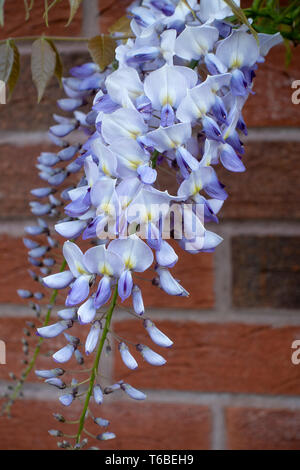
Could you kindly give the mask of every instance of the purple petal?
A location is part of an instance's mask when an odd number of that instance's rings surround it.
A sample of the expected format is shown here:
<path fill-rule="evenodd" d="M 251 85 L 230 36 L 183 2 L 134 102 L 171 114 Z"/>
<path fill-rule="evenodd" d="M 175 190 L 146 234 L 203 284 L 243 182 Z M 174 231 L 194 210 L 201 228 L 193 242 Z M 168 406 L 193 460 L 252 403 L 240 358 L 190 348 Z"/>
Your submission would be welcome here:
<path fill-rule="evenodd" d="M 82 275 L 83 276 L 78 277 L 72 286 L 72 287 L 70 291 L 66 300 L 66 306 L 71 307 L 78 304 L 82 302 L 88 297 L 89 293 L 89 282 L 86 276 Z"/>

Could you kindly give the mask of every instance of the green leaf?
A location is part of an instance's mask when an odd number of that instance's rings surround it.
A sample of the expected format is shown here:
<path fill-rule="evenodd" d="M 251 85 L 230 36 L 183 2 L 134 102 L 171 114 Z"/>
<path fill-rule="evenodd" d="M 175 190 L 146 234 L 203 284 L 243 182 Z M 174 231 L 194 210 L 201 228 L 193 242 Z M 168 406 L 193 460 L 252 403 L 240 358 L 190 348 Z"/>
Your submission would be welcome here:
<path fill-rule="evenodd" d="M 292 53 L 290 41 L 286 39 L 284 39 L 284 44 L 286 48 L 285 63 L 287 69 L 290 66 L 292 58 Z"/>
<path fill-rule="evenodd" d="M 52 8 L 54 6 L 62 0 L 53 0 L 48 6 L 48 0 L 45 0 L 45 11 L 43 17 L 45 21 L 46 26 L 48 27 L 49 25 L 48 21 L 49 19 L 49 12 Z"/>
<path fill-rule="evenodd" d="M 247 25 L 247 26 L 252 33 L 258 43 L 258 35 L 254 28 L 252 27 L 247 18 L 245 14 L 241 8 L 237 6 L 237 4 L 232 0 L 224 0 L 224 1 L 231 9 L 238 20 L 243 24 Z"/>
<path fill-rule="evenodd" d="M 116 41 L 111 37 L 107 35 L 100 35 L 92 38 L 88 41 L 88 48 L 92 58 L 95 63 L 99 65 L 100 69 L 103 70 L 112 63 L 115 57 L 115 49 L 117 45 Z"/>
<path fill-rule="evenodd" d="M 56 60 L 55 69 L 54 73 L 61 87 L 62 84 L 63 70 L 63 63 L 60 55 L 57 49 L 55 43 L 50 39 L 48 38 L 46 39 L 52 48 L 56 56 Z"/>
<path fill-rule="evenodd" d="M 29 0 L 24 0 L 25 11 L 26 13 L 25 20 L 27 21 L 29 19 L 30 15 L 30 13 L 34 5 L 34 0 L 30 0 L 30 3 Z"/>
<path fill-rule="evenodd" d="M 111 26 L 110 25 L 109 31 L 111 34 L 116 33 L 122 33 L 127 35 L 131 35 L 132 33 L 131 26 L 130 28 L 131 19 L 125 15 L 120 18 Z"/>
<path fill-rule="evenodd" d="M 11 46 L 10 41 L 6 41 L 6 43 L 0 46 L 0 80 L 4 81 L 6 84 L 8 80 L 10 75 L 14 60 L 14 51 L 12 47 Z"/>
<path fill-rule="evenodd" d="M 18 80 L 20 72 L 20 55 L 17 47 L 13 41 L 11 41 L 11 46 L 13 50 L 14 57 L 12 66 L 9 78 L 7 83 L 9 92 L 9 98 L 10 98 L 12 94 Z"/>
<path fill-rule="evenodd" d="M 82 2 L 82 0 L 69 0 L 70 8 L 70 13 L 68 21 L 66 25 L 67 28 L 71 23 L 74 17 Z"/>
<path fill-rule="evenodd" d="M 56 63 L 56 55 L 48 41 L 42 37 L 34 42 L 32 45 L 31 68 L 33 81 L 37 89 L 38 95 L 38 102 L 40 102 L 44 94 L 46 88 L 55 71 Z"/>
<path fill-rule="evenodd" d="M 0 26 L 3 27 L 4 25 L 4 8 L 5 0 L 0 0 Z"/>

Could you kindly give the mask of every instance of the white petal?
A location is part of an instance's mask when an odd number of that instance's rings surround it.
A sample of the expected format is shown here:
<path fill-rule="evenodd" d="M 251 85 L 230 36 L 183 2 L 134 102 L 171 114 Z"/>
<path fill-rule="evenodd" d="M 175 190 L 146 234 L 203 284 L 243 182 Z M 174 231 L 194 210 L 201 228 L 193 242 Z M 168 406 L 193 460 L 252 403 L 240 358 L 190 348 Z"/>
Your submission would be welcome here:
<path fill-rule="evenodd" d="M 48 277 L 43 278 L 43 281 L 44 285 L 52 289 L 62 289 L 66 287 L 70 284 L 74 277 L 71 271 L 65 271 L 60 273 L 59 273 L 47 276 Z"/>
<path fill-rule="evenodd" d="M 124 263 L 126 268 L 130 269 L 137 272 L 143 272 L 150 267 L 153 261 L 153 254 L 151 250 L 148 245 L 135 235 L 133 235 L 126 239 L 120 239 L 111 241 L 108 247 L 108 251 L 116 254 L 121 257 Z"/>
<path fill-rule="evenodd" d="M 104 138 L 106 142 L 110 144 L 113 143 L 117 135 L 119 138 L 124 137 L 134 139 L 146 133 L 147 131 L 147 126 L 144 121 L 140 113 L 135 110 L 122 108 L 112 113 L 103 116 L 101 131 Z"/>
<path fill-rule="evenodd" d="M 74 346 L 73 346 L 69 344 L 59 350 L 55 353 L 52 356 L 55 361 L 60 363 L 64 363 L 70 360 L 74 351 Z"/>
<path fill-rule="evenodd" d="M 153 342 L 159 346 L 168 348 L 172 346 L 173 342 L 162 332 L 157 328 L 151 320 L 147 319 L 144 322 L 144 326 Z"/>
<path fill-rule="evenodd" d="M 78 276 L 83 274 L 87 272 L 82 262 L 83 256 L 83 254 L 79 247 L 74 243 L 69 241 L 66 241 L 63 246 L 63 253 L 64 257 L 67 262 L 70 269 L 74 276 L 74 277 L 78 277 Z"/>
<path fill-rule="evenodd" d="M 215 43 L 219 37 L 219 33 L 217 29 L 213 27 L 204 25 L 195 27 L 189 26 L 186 27 L 176 40 L 175 49 L 176 55 L 184 59 L 189 60 L 198 60 L 204 55 L 212 50 Z"/>
<path fill-rule="evenodd" d="M 252 67 L 259 58 L 259 48 L 255 39 L 253 35 L 242 31 L 234 31 L 230 36 L 219 43 L 216 52 L 216 56 L 229 68 L 240 68 L 245 66 Z"/>
<path fill-rule="evenodd" d="M 133 370 L 137 368 L 139 366 L 138 365 L 135 359 L 130 352 L 127 346 L 124 342 L 120 342 L 122 343 L 119 343 L 119 349 L 121 357 L 124 363 L 128 368 Z"/>
<path fill-rule="evenodd" d="M 107 250 L 104 245 L 101 245 L 88 249 L 84 256 L 84 262 L 91 272 L 109 276 L 119 277 L 124 269 L 124 264 L 120 256 L 117 254 Z"/>
<path fill-rule="evenodd" d="M 95 317 L 96 313 L 96 310 L 94 304 L 94 299 L 95 298 L 91 297 L 79 307 L 78 312 L 78 318 L 81 324 L 87 324 L 93 321 Z"/>
<path fill-rule="evenodd" d="M 96 321 L 92 326 L 86 340 L 85 345 L 85 353 L 88 355 L 92 353 L 95 349 L 97 345 L 100 336 L 101 330 L 101 325 L 99 321 Z"/>
<path fill-rule="evenodd" d="M 55 229 L 57 233 L 66 238 L 76 238 L 82 231 L 86 226 L 86 222 L 77 220 L 73 221 L 71 221 L 59 223 L 55 225 Z"/>
<path fill-rule="evenodd" d="M 66 321 L 62 321 L 48 326 L 40 327 L 42 328 L 37 328 L 37 334 L 42 337 L 45 338 L 52 338 L 57 336 L 67 329 L 72 325 L 72 322 L 70 323 Z"/>
<path fill-rule="evenodd" d="M 122 390 L 130 397 L 133 399 L 138 400 L 144 400 L 146 399 L 146 395 L 142 392 L 136 389 L 130 385 L 126 383 L 122 383 L 121 386 Z"/>
<path fill-rule="evenodd" d="M 141 344 L 138 344 L 136 348 L 141 354 L 145 360 L 145 361 L 154 366 L 161 366 L 165 364 L 166 360 L 161 356 L 146 346 Z"/>

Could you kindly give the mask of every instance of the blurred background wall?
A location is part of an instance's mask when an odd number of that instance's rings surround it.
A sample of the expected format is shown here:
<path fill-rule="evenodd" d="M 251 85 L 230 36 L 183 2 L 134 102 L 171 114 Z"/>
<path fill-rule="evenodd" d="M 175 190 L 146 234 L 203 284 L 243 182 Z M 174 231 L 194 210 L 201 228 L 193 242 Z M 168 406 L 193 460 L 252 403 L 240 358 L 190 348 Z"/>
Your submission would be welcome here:
<path fill-rule="evenodd" d="M 168 363 L 162 370 L 143 366 L 137 372 L 129 373 L 120 363 L 118 353 L 110 360 L 106 372 L 111 380 L 123 378 L 130 383 L 147 391 L 147 403 L 134 403 L 120 399 L 103 406 L 102 415 L 110 420 L 118 438 L 102 445 L 106 449 L 300 449 L 300 367 L 291 363 L 292 342 L 300 337 L 300 185 L 300 106 L 292 104 L 292 82 L 300 79 L 300 50 L 294 49 L 292 63 L 287 70 L 284 65 L 285 52 L 283 47 L 276 47 L 258 72 L 255 84 L 255 94 L 249 98 L 244 115 L 249 128 L 245 154 L 246 174 L 237 174 L 221 171 L 221 180 L 227 187 L 229 197 L 224 206 L 217 230 L 225 239 L 215 254 L 189 255 L 180 252 L 180 261 L 173 273 L 191 293 L 190 299 L 170 298 L 146 285 L 145 302 L 156 324 L 175 341 L 173 348 L 165 353 Z M 27 255 L 22 243 L 23 228 L 31 217 L 28 207 L 30 189 L 40 185 L 34 165 L 38 153 L 52 148 L 46 137 L 47 127 L 52 124 L 52 114 L 57 111 L 55 103 L 62 94 L 54 79 L 40 105 L 36 105 L 36 93 L 30 78 L 30 47 L 22 45 L 22 77 L 9 104 L 0 106 L 0 339 L 7 342 L 7 366 L 0 365 L 1 391 L 5 389 L 9 371 L 21 369 L 22 347 L 20 339 L 25 320 L 30 318 L 30 311 L 17 296 L 16 288 L 30 286 L 27 275 Z M 105 29 L 125 12 L 126 0 L 86 0 L 69 29 L 64 28 L 68 15 L 68 1 L 51 11 L 49 30 L 42 23 L 43 1 L 37 1 L 29 24 L 24 21 L 23 0 L 7 1 L 5 27 L 0 30 L 0 38 L 38 34 L 91 36 Z M 13 410 L 14 419 L 0 418 L 0 448 L 5 449 L 56 448 L 56 440 L 47 435 L 47 430 L 57 426 L 50 412 L 62 411 L 58 403 L 52 400 L 48 389 L 31 374 L 24 401 L 19 401 Z M 119 334 L 135 341 L 145 342 L 145 333 L 139 323 L 122 314 L 113 326 Z M 90 59 L 83 45 L 61 45 L 66 74 L 70 67 Z M 39 366 L 49 367 L 48 359 L 40 358 Z"/>

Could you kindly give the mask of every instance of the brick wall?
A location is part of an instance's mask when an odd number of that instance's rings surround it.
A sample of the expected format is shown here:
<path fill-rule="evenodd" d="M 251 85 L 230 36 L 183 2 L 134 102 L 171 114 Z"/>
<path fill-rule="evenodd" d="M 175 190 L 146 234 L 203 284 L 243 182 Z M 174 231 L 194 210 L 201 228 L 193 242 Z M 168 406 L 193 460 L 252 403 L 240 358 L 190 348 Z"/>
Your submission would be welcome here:
<path fill-rule="evenodd" d="M 245 118 L 250 127 L 246 148 L 246 173 L 238 176 L 223 170 L 221 180 L 226 184 L 230 197 L 226 202 L 217 231 L 225 239 L 214 255 L 181 256 L 176 275 L 192 293 L 188 300 L 155 295 L 149 287 L 146 291 L 145 301 L 156 324 L 174 340 L 175 346 L 166 353 L 168 362 L 163 370 L 144 366 L 132 374 L 120 364 L 118 354 L 106 365 L 106 375 L 112 379 L 126 378 L 132 385 L 146 389 L 148 402 L 135 404 L 126 400 L 109 402 L 103 409 L 104 416 L 111 420 L 117 439 L 104 444 L 105 449 L 300 449 L 300 367 L 291 363 L 291 343 L 300 337 L 300 212 L 299 208 L 300 144 L 300 108 L 291 103 L 291 82 L 300 78 L 300 50 L 295 50 L 293 61 L 289 69 L 284 68 L 284 49 L 276 48 L 260 69 L 256 81 L 256 95 L 251 97 L 246 107 Z M 7 343 L 7 366 L 0 366 L 0 389 L 4 390 L 10 369 L 20 371 L 21 349 L 20 336 L 26 319 L 30 319 L 30 312 L 15 294 L 16 287 L 29 287 L 26 271 L 26 254 L 21 241 L 24 226 L 30 217 L 28 206 L 28 190 L 38 182 L 34 162 L 38 152 L 51 147 L 45 141 L 45 134 L 61 92 L 53 80 L 41 105 L 36 105 L 36 95 L 30 80 L 28 48 L 22 47 L 23 76 L 10 103 L 0 108 L 0 255 L 0 338 Z M 47 430 L 56 427 L 50 413 L 61 409 L 49 390 L 31 375 L 25 391 L 25 400 L 16 403 L 13 419 L 0 418 L 0 440 L 2 449 L 56 448 L 55 440 L 47 435 Z M 128 2 L 121 0 L 86 0 L 70 30 L 63 28 L 68 12 L 58 8 L 52 12 L 50 34 L 92 35 L 114 21 Z M 33 27 L 24 23 L 22 14 L 8 8 L 5 27 L 0 36 L 38 34 L 44 31 L 39 10 L 33 16 Z M 140 325 L 119 313 L 113 326 L 120 336 L 146 342 Z M 65 67 L 83 62 L 87 57 L 84 47 L 63 45 Z M 46 366 L 48 360 L 41 356 L 38 366 Z M 75 407 L 70 412 L 77 419 L 79 410 Z M 98 5 L 102 13 L 100 20 L 96 13 Z"/>

